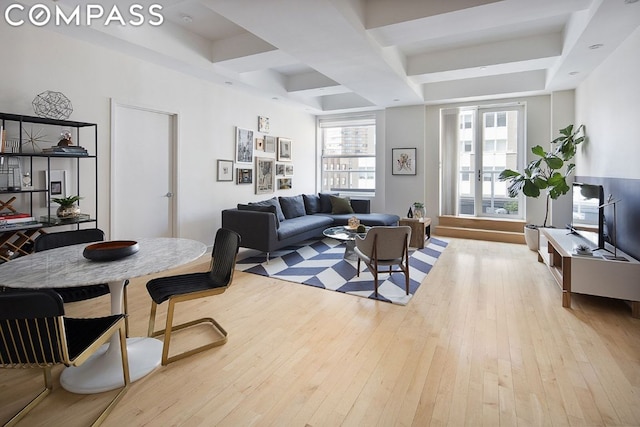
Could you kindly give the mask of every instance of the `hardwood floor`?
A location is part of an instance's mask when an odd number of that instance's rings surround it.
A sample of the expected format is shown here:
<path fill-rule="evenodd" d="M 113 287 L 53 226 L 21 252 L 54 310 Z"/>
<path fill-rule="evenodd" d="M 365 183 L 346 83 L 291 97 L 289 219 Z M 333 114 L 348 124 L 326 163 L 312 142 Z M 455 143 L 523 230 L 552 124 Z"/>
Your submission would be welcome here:
<path fill-rule="evenodd" d="M 544 265 L 524 245 L 453 239 L 410 303 L 404 307 L 238 272 L 232 287 L 222 295 L 177 306 L 177 321 L 204 314 L 213 316 L 230 332 L 227 344 L 161 368 L 134 384 L 103 425 L 108 426 L 249 426 L 409 426 L 446 425 L 455 426 L 640 425 L 640 320 L 630 317 L 630 307 L 620 301 L 574 294 L 572 310 L 561 307 L 561 293 Z M 26 417 L 23 426 L 86 426 L 106 403 L 111 393 L 84 396 L 68 393 L 56 383 L 53 393 Z M 42 380 L 38 370 L 0 370 L 0 420 L 4 420 L 33 394 Z M 129 287 L 132 336 L 146 334 L 150 303 L 144 280 L 134 280 Z M 108 312 L 108 300 L 104 298 L 68 305 L 68 315 L 94 315 Z M 203 328 L 183 333 L 175 345 L 186 346 L 210 332 Z M 190 270 L 206 267 L 207 258 Z M 60 370 L 53 370 L 56 381 Z"/>

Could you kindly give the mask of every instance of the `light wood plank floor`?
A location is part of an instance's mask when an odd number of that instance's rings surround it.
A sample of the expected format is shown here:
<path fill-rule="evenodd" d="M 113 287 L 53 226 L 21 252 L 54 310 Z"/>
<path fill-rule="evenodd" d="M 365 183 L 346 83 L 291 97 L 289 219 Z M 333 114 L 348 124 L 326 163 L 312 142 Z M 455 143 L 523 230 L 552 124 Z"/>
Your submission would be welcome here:
<path fill-rule="evenodd" d="M 629 306 L 620 301 L 574 295 L 572 310 L 561 307 L 561 292 L 546 269 L 524 245 L 453 239 L 409 305 L 404 307 L 237 272 L 235 283 L 225 294 L 178 307 L 180 320 L 200 315 L 213 315 L 230 333 L 228 344 L 161 368 L 136 383 L 105 422 L 105 426 L 415 426 L 440 425 L 459 426 L 640 425 L 640 320 L 631 318 Z M 53 393 L 24 420 L 23 426 L 86 426 L 109 399 L 110 393 L 86 396 L 70 394 L 56 385 Z M 2 369 L 0 373 L 0 422 L 27 400 L 42 380 L 39 371 Z M 150 304 L 143 280 L 134 280 L 129 288 L 132 334 L 145 335 Z M 108 311 L 108 300 L 103 297 L 92 302 L 69 304 L 67 314 L 95 316 Z M 186 346 L 211 333 L 206 328 L 185 332 L 175 345 Z M 206 260 L 191 267 L 190 271 L 206 267 Z"/>

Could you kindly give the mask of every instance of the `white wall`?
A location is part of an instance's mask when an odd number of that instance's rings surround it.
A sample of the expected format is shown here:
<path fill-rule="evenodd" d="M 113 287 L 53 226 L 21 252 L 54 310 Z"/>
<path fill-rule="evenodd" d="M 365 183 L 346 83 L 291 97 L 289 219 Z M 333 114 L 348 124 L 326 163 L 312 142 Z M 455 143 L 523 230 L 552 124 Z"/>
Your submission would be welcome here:
<path fill-rule="evenodd" d="M 402 107 L 386 109 L 385 120 L 385 139 L 386 147 L 381 157 L 385 163 L 386 171 L 384 177 L 386 189 L 385 212 L 396 214 L 400 216 L 406 216 L 411 205 L 417 201 L 422 202 L 426 200 L 425 186 L 431 175 L 431 171 L 427 169 L 426 161 L 428 154 L 425 145 L 425 121 L 424 106 Z M 416 175 L 392 175 L 391 162 L 392 148 L 411 148 L 416 147 Z M 427 205 L 427 215 L 432 215 Z"/>
<path fill-rule="evenodd" d="M 549 142 L 560 136 L 559 130 L 565 128 L 570 124 L 574 124 L 574 130 L 583 123 L 574 122 L 575 112 L 575 91 L 571 90 L 561 91 L 552 93 L 551 98 L 551 133 L 549 136 Z M 562 227 L 572 222 L 572 197 L 568 194 L 552 202 L 549 224 L 557 227 Z M 574 174 L 568 178 L 568 182 L 574 182 Z M 551 144 L 544 146 L 548 149 L 552 149 Z M 575 158 L 571 161 L 575 164 Z"/>
<path fill-rule="evenodd" d="M 211 245 L 216 228 L 221 226 L 221 210 L 242 202 L 265 199 L 274 195 L 291 195 L 315 192 L 315 117 L 273 100 L 255 97 L 230 87 L 217 85 L 198 79 L 94 45 L 90 45 L 50 31 L 27 26 L 12 28 L 0 25 L 0 38 L 3 42 L 3 61 L 0 82 L 0 112 L 34 115 L 31 102 L 36 95 L 46 90 L 62 91 L 72 102 L 74 111 L 69 120 L 98 123 L 99 187 L 99 225 L 109 236 L 110 102 L 112 98 L 119 102 L 179 113 L 179 174 L 178 178 L 180 237 L 194 238 Z M 258 115 L 270 117 L 270 135 L 291 138 L 294 168 L 293 189 L 266 195 L 255 195 L 254 186 L 216 181 L 216 159 L 234 159 L 235 126 L 256 130 Z M 149 158 L 142 161 L 153 163 L 153 153 L 149 153 Z"/>
<path fill-rule="evenodd" d="M 640 29 L 638 29 L 613 52 L 576 90 L 576 123 L 585 123 L 588 139 L 579 152 L 577 158 L 577 174 L 585 176 L 624 178 L 636 179 L 640 178 L 640 169 L 638 165 L 640 158 L 640 78 Z"/>

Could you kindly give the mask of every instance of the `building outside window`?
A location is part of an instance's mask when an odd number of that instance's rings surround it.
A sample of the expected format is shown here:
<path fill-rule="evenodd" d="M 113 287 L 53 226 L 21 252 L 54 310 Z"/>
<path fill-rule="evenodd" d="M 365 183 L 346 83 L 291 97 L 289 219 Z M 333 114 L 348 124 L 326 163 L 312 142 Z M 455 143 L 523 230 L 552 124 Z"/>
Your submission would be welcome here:
<path fill-rule="evenodd" d="M 319 132 L 322 152 L 321 157 L 321 173 L 322 191 L 369 193 L 373 194 L 375 190 L 375 141 L 376 129 L 375 116 L 371 115 L 362 116 L 345 117 L 319 120 Z"/>

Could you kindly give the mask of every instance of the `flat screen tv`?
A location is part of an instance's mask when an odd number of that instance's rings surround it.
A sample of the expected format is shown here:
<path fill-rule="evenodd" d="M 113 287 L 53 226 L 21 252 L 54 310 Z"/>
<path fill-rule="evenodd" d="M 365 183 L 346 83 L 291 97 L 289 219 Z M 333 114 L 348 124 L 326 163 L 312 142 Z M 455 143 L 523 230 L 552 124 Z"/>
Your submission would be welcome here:
<path fill-rule="evenodd" d="M 602 185 L 598 185 L 581 183 L 573 183 L 572 193 L 573 207 L 571 230 L 589 240 L 599 248 L 605 248 L 604 215 L 604 208 L 600 206 L 604 205 L 604 190 Z"/>

